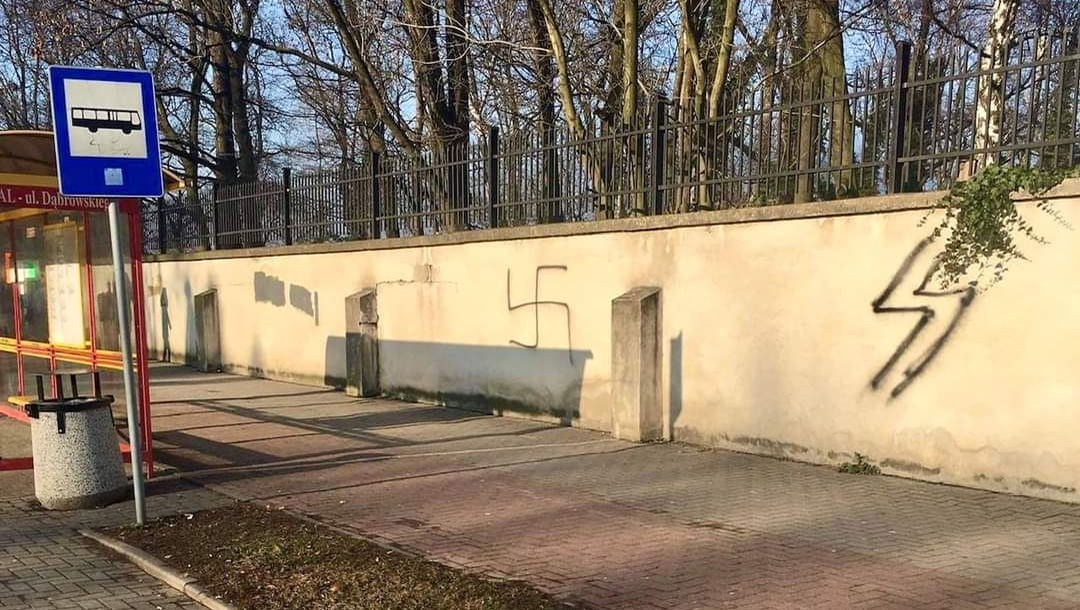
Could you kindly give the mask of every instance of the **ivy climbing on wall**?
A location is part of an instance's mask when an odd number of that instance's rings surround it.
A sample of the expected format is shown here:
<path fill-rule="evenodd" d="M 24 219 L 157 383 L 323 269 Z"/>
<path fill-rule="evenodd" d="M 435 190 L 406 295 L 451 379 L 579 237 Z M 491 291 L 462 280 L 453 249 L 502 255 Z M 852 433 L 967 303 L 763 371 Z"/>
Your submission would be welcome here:
<path fill-rule="evenodd" d="M 931 235 L 933 239 L 946 238 L 935 278 L 944 289 L 965 280 L 979 291 L 985 291 L 1003 278 L 1011 263 L 1017 260 L 1028 260 L 1021 246 L 1024 241 L 1040 245 L 1049 243 L 1019 211 L 1015 195 L 1025 193 L 1036 199 L 1035 208 L 1064 227 L 1073 228 L 1047 195 L 1067 178 L 1080 175 L 1076 170 L 1052 170 L 992 165 L 970 179 L 956 184 L 936 209 L 945 208 L 944 216 Z M 921 225 L 928 221 L 932 210 L 922 219 Z"/>

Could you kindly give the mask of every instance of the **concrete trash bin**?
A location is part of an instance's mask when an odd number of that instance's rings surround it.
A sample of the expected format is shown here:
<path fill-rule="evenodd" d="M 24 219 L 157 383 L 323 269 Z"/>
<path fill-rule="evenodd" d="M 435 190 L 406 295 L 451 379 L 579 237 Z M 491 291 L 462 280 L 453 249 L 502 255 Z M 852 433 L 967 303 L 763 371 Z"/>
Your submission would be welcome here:
<path fill-rule="evenodd" d="M 57 375 L 58 396 L 49 400 L 42 397 L 42 379 L 38 378 L 38 400 L 28 403 L 25 409 L 31 420 L 35 495 L 44 508 L 54 510 L 67 510 L 101 507 L 123 499 L 129 494 L 129 484 L 124 469 L 111 409 L 112 397 L 100 395 L 100 384 L 95 372 L 95 397 L 78 397 L 74 376 L 72 376 L 72 398 L 63 398 L 62 381 Z"/>

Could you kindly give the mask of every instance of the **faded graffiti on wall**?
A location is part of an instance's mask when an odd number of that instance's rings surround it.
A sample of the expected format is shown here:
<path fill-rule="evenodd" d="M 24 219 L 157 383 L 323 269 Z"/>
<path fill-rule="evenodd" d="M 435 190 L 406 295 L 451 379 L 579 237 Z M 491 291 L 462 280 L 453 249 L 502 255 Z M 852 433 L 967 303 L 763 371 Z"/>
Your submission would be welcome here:
<path fill-rule="evenodd" d="M 937 315 L 937 310 L 929 305 L 903 304 L 888 304 L 894 293 L 910 274 L 917 261 L 934 240 L 929 236 L 918 243 L 905 259 L 883 292 L 871 303 L 875 314 L 913 313 L 919 314 L 919 319 L 890 356 L 871 381 L 871 387 L 876 390 L 881 388 L 886 378 L 930 323 Z M 945 328 L 938 337 L 904 368 L 901 379 L 890 391 L 890 399 L 901 395 L 919 375 L 928 367 L 944 346 L 968 310 L 976 295 L 975 288 L 970 286 L 940 290 L 932 290 L 928 288 L 941 263 L 940 256 L 934 256 L 917 287 L 912 293 L 914 297 L 940 298 L 954 296 L 959 298 L 959 304 Z"/>
<path fill-rule="evenodd" d="M 537 267 L 535 271 L 533 300 L 514 304 L 511 297 L 511 270 L 507 268 L 507 309 L 511 312 L 524 307 L 532 307 L 534 314 L 534 338 L 530 344 L 511 339 L 510 343 L 523 348 L 534 349 L 539 345 L 540 333 L 540 316 L 539 307 L 543 305 L 559 307 L 565 311 L 566 319 L 567 345 L 567 351 L 570 363 L 574 363 L 571 339 L 571 313 L 569 304 L 561 301 L 547 300 L 540 299 L 540 277 L 542 271 L 568 271 L 566 265 L 542 265 Z"/>

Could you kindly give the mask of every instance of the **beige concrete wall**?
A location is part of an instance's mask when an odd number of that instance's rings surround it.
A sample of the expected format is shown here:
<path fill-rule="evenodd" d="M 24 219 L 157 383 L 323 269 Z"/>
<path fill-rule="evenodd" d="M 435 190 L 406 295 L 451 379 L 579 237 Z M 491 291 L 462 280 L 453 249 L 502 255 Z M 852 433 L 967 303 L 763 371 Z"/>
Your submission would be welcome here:
<path fill-rule="evenodd" d="M 896 306 L 928 306 L 938 313 L 876 390 L 870 383 L 919 319 L 916 313 L 874 313 L 871 305 L 930 228 L 918 226 L 930 197 L 924 195 L 500 232 L 365 245 L 291 248 L 260 252 L 274 256 L 230 258 L 220 253 L 161 258 L 146 265 L 150 339 L 158 352 L 166 335 L 175 361 L 194 351 L 191 296 L 213 287 L 219 291 L 222 357 L 227 369 L 311 383 L 338 383 L 343 374 L 344 298 L 365 287 L 377 286 L 382 388 L 405 396 L 519 412 L 600 430 L 610 428 L 610 300 L 634 286 L 660 286 L 663 291 L 665 428 L 677 440 L 821 463 L 838 463 L 859 451 L 882 463 L 887 473 L 1075 501 L 1080 483 L 1080 315 L 1080 236 L 1032 215 L 1052 244 L 1025 248 L 1032 262 L 1016 262 L 1003 283 L 974 299 L 937 355 L 898 397 L 889 397 L 907 369 L 943 333 L 961 306 L 960 296 L 920 297 L 912 294 L 936 250 L 923 251 L 889 303 Z M 1056 204 L 1066 218 L 1080 219 L 1080 187 L 1072 182 Z M 163 331 L 161 292 L 167 295 L 168 333 Z M 522 306 L 537 298 L 567 305 Z M 562 266 L 540 270 L 539 296 L 533 294 L 538 266 Z"/>

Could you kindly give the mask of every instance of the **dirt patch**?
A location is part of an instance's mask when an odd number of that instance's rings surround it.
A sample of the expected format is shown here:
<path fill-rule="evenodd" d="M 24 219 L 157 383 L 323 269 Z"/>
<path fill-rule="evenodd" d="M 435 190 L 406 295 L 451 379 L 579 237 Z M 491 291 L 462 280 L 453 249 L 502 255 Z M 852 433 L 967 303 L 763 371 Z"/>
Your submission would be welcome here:
<path fill-rule="evenodd" d="M 554 600 L 527 584 L 490 579 L 404 554 L 297 518 L 279 510 L 240 503 L 228 507 L 156 520 L 144 528 L 114 528 L 105 532 L 152 554 L 173 567 L 194 577 L 205 589 L 242 609 L 275 610 L 295 609 L 358 610 L 410 609 L 425 610 L 561 610 L 573 607 Z"/>

